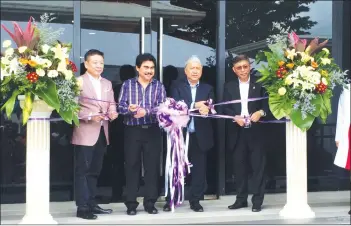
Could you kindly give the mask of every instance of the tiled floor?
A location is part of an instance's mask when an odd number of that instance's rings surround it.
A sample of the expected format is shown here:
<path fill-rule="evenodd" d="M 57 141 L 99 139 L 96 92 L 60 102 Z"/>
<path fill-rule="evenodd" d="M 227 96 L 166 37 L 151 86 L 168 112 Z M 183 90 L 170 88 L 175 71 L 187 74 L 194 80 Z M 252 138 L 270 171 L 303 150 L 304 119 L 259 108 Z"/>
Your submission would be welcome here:
<path fill-rule="evenodd" d="M 159 215 L 150 215 L 144 212 L 140 205 L 138 210 L 140 210 L 136 216 L 127 216 L 125 206 L 121 203 L 102 205 L 102 207 L 111 208 L 115 211 L 110 215 L 100 215 L 96 221 L 91 221 L 75 218 L 75 207 L 73 202 L 57 202 L 51 203 L 51 212 L 55 220 L 60 224 L 124 224 L 150 224 L 154 225 L 161 224 L 350 224 L 350 217 L 347 213 L 350 209 L 350 191 L 343 191 L 341 192 L 317 192 L 309 193 L 309 203 L 316 215 L 315 219 L 307 219 L 303 220 L 293 219 L 281 219 L 278 212 L 283 208 L 286 198 L 286 194 L 270 194 L 266 195 L 262 211 L 258 213 L 253 213 L 250 207 L 238 210 L 228 210 L 227 206 L 233 203 L 235 197 L 231 196 L 225 196 L 218 200 L 209 200 L 201 202 L 206 212 L 200 213 L 196 213 L 191 211 L 187 202 L 186 202 L 172 213 L 166 213 L 162 211 L 163 202 L 157 203 L 157 207 L 161 210 Z M 1 206 L 1 224 L 18 224 L 24 215 L 25 204 L 6 204 Z"/>

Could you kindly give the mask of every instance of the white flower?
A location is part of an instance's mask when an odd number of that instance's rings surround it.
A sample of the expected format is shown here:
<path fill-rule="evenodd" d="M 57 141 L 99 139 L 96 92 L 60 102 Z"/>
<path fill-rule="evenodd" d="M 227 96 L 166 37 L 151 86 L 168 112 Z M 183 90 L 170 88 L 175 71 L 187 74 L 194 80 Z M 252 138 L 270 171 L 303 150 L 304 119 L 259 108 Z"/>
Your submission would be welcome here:
<path fill-rule="evenodd" d="M 285 84 L 289 85 L 293 85 L 293 88 L 296 88 L 301 87 L 302 90 L 311 90 L 311 91 L 315 89 L 315 85 L 320 83 L 321 79 L 321 74 L 318 72 L 314 71 L 314 67 L 308 66 L 302 65 L 304 66 L 299 66 L 294 70 L 292 74 L 288 75 L 285 79 Z"/>
<path fill-rule="evenodd" d="M 18 58 L 13 58 L 10 62 L 9 68 L 10 67 L 9 73 L 11 73 L 16 74 L 19 67 L 19 63 L 17 59 Z"/>
<path fill-rule="evenodd" d="M 1 57 L 1 63 L 5 65 L 9 65 L 10 63 L 9 59 L 6 57 Z"/>
<path fill-rule="evenodd" d="M 4 77 L 9 76 L 11 75 L 5 70 L 4 71 L 1 67 L 0 77 L 2 81 L 4 78 Z"/>
<path fill-rule="evenodd" d="M 51 47 L 49 45 L 45 44 L 41 46 L 41 48 L 43 52 L 43 53 L 47 54 L 49 50 Z"/>
<path fill-rule="evenodd" d="M 79 90 L 82 90 L 83 86 L 83 79 L 81 76 L 76 79 L 77 81 L 76 82 L 79 88 Z"/>
<path fill-rule="evenodd" d="M 38 55 L 34 56 L 36 57 L 32 56 L 29 58 L 33 61 L 34 61 L 39 65 L 43 65 L 44 63 L 44 59 L 39 57 Z"/>
<path fill-rule="evenodd" d="M 5 56 L 12 56 L 14 52 L 14 49 L 12 48 L 8 48 L 5 52 Z"/>
<path fill-rule="evenodd" d="M 326 79 L 326 78 L 323 77 L 322 79 L 322 83 L 325 85 L 328 85 L 328 83 Z"/>
<path fill-rule="evenodd" d="M 55 70 L 49 70 L 48 73 L 48 77 L 53 78 L 58 76 L 58 72 Z"/>
<path fill-rule="evenodd" d="M 322 51 L 324 51 L 328 56 L 330 52 L 327 48 L 326 48 L 323 48 Z"/>
<path fill-rule="evenodd" d="M 71 70 L 67 70 L 63 72 L 65 76 L 66 81 L 67 80 L 71 80 L 72 76 L 73 78 L 73 72 Z"/>
<path fill-rule="evenodd" d="M 293 61 L 294 57 L 297 56 L 297 52 L 296 54 L 295 49 L 289 50 L 290 49 L 286 50 L 287 54 L 287 56 L 286 57 L 291 60 Z"/>
<path fill-rule="evenodd" d="M 45 76 L 45 71 L 42 69 L 38 69 L 37 68 L 36 73 L 41 77 Z"/>
<path fill-rule="evenodd" d="M 285 78 L 285 84 L 287 85 L 291 85 L 293 82 L 292 76 L 293 74 L 290 75 Z"/>
<path fill-rule="evenodd" d="M 27 48 L 27 46 L 22 46 L 18 48 L 19 53 L 24 53 Z"/>
<path fill-rule="evenodd" d="M 3 47 L 6 48 L 10 47 L 12 43 L 11 40 L 5 40 L 3 43 Z"/>
<path fill-rule="evenodd" d="M 42 66 L 46 68 L 49 68 L 52 64 L 52 62 L 51 61 L 47 59 L 43 59 Z"/>
<path fill-rule="evenodd" d="M 282 96 L 285 95 L 286 91 L 286 88 L 282 87 L 278 89 L 278 94 Z"/>
<path fill-rule="evenodd" d="M 64 60 L 67 58 L 68 58 L 68 54 L 67 53 L 68 49 L 66 47 L 62 48 L 60 44 L 57 44 L 56 47 L 52 47 L 51 49 L 55 54 L 54 58 Z"/>
<path fill-rule="evenodd" d="M 301 61 L 304 63 L 308 62 L 309 60 L 313 60 L 312 59 L 309 55 L 304 52 L 298 52 L 301 56 Z"/>
<path fill-rule="evenodd" d="M 65 72 L 67 69 L 67 65 L 65 60 L 61 60 L 59 64 L 58 63 L 57 71 L 61 72 Z"/>
<path fill-rule="evenodd" d="M 311 91 L 315 89 L 315 85 L 308 82 L 301 82 L 302 89 L 306 91 L 306 90 L 310 90 Z"/>
<path fill-rule="evenodd" d="M 331 62 L 331 60 L 327 58 L 321 58 L 321 63 L 324 65 L 332 63 Z"/>

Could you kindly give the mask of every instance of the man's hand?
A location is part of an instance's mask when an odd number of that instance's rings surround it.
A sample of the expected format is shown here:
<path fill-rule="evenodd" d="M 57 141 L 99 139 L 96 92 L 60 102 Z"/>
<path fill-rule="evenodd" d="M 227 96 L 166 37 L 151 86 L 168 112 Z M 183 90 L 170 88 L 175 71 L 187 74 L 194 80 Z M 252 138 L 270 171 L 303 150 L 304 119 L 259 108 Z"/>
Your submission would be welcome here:
<path fill-rule="evenodd" d="M 146 110 L 144 108 L 140 108 L 136 111 L 138 112 L 134 115 L 134 118 L 140 118 L 145 116 L 146 114 Z"/>
<path fill-rule="evenodd" d="M 245 121 L 244 120 L 241 116 L 237 115 L 236 116 L 235 115 L 233 119 L 239 126 L 243 127 L 245 125 Z"/>
<path fill-rule="evenodd" d="M 130 104 L 128 108 L 129 111 L 133 112 L 137 111 L 137 110 L 139 106 L 135 104 Z"/>
<path fill-rule="evenodd" d="M 201 115 L 208 115 L 209 111 L 209 107 L 205 105 L 204 105 L 200 107 L 199 112 Z"/>
<path fill-rule="evenodd" d="M 102 122 L 100 121 L 104 120 L 105 116 L 101 115 L 97 115 L 99 116 L 94 116 L 90 119 L 92 119 L 92 121 L 97 122 Z"/>
<path fill-rule="evenodd" d="M 194 108 L 199 109 L 203 107 L 208 107 L 205 105 L 206 101 L 198 101 L 200 102 L 197 102 L 194 104 Z"/>
<path fill-rule="evenodd" d="M 116 112 L 109 112 L 109 114 L 108 115 L 110 120 L 113 121 L 114 120 L 118 117 L 118 113 Z"/>
<path fill-rule="evenodd" d="M 252 114 L 250 118 L 252 122 L 258 122 L 260 120 L 261 116 L 262 116 L 261 111 L 256 111 L 256 112 Z"/>
<path fill-rule="evenodd" d="M 336 141 L 336 146 L 338 149 L 339 145 L 339 141 Z"/>

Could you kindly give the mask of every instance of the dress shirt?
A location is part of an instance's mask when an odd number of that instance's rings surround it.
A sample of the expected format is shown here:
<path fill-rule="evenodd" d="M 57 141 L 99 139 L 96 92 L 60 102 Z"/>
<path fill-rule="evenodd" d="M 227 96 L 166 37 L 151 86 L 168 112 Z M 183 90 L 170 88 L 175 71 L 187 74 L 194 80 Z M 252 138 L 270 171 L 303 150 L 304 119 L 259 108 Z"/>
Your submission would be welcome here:
<path fill-rule="evenodd" d="M 87 73 L 90 80 L 92 84 L 98 100 L 101 100 L 101 76 L 100 76 L 97 78 L 94 77 L 88 73 Z M 88 120 L 91 120 L 91 116 L 90 117 L 89 115 Z M 103 125 L 103 121 L 101 121 L 100 124 Z"/>
<path fill-rule="evenodd" d="M 96 78 L 92 76 L 88 73 L 87 73 L 90 80 L 91 81 L 95 91 L 97 95 L 97 99 L 101 100 L 101 76 L 98 77 L 100 78 Z"/>
<path fill-rule="evenodd" d="M 190 107 L 190 109 L 194 108 L 196 95 L 196 92 L 199 85 L 199 82 L 196 83 L 198 84 L 192 85 L 188 80 L 188 82 L 190 86 L 192 99 L 192 103 Z M 188 131 L 192 133 L 195 132 L 194 117 L 191 117 L 191 119 L 190 123 L 188 127 Z"/>
<path fill-rule="evenodd" d="M 154 110 L 154 108 L 159 106 L 163 102 L 165 101 L 166 96 L 165 89 L 162 83 L 156 79 L 152 79 L 150 83 L 144 88 L 139 82 L 137 77 L 128 80 L 123 83 L 119 96 L 119 101 L 118 110 L 120 114 L 125 115 L 124 120 L 124 124 L 133 126 L 136 125 L 145 125 L 154 124 L 158 123 Z M 141 118 L 134 118 L 134 113 L 129 110 L 129 104 L 134 104 L 138 105 L 146 110 L 146 115 Z"/>
<path fill-rule="evenodd" d="M 249 80 L 246 82 L 242 82 L 239 78 L 239 82 L 240 96 L 241 100 L 245 100 L 241 102 L 241 116 L 249 116 L 248 105 L 248 100 L 247 102 L 249 92 L 250 82 L 250 77 Z"/>

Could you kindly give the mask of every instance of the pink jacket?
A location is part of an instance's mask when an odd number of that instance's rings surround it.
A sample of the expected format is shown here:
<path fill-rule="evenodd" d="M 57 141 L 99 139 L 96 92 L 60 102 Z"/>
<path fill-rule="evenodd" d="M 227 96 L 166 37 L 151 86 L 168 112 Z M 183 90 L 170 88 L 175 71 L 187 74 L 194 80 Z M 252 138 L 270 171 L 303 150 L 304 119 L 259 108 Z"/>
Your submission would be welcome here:
<path fill-rule="evenodd" d="M 95 115 L 101 113 L 116 112 L 116 106 L 114 98 L 114 93 L 112 87 L 112 83 L 108 80 L 103 78 L 99 81 L 101 81 L 101 100 L 112 102 L 110 103 L 86 99 L 82 98 L 79 99 L 79 104 L 81 108 L 79 112 L 79 118 L 83 118 L 80 121 L 80 125 L 74 127 L 71 143 L 76 145 L 93 146 L 97 142 L 100 132 L 101 126 L 100 122 L 95 122 L 92 120 L 88 120 L 89 115 Z M 85 74 L 78 78 L 82 80 L 82 86 L 80 96 L 89 98 L 98 99 L 94 88 L 92 83 L 89 78 L 89 74 Z M 107 140 L 107 144 L 109 144 L 109 136 L 108 131 L 109 121 L 105 120 L 103 122 L 104 131 Z"/>

